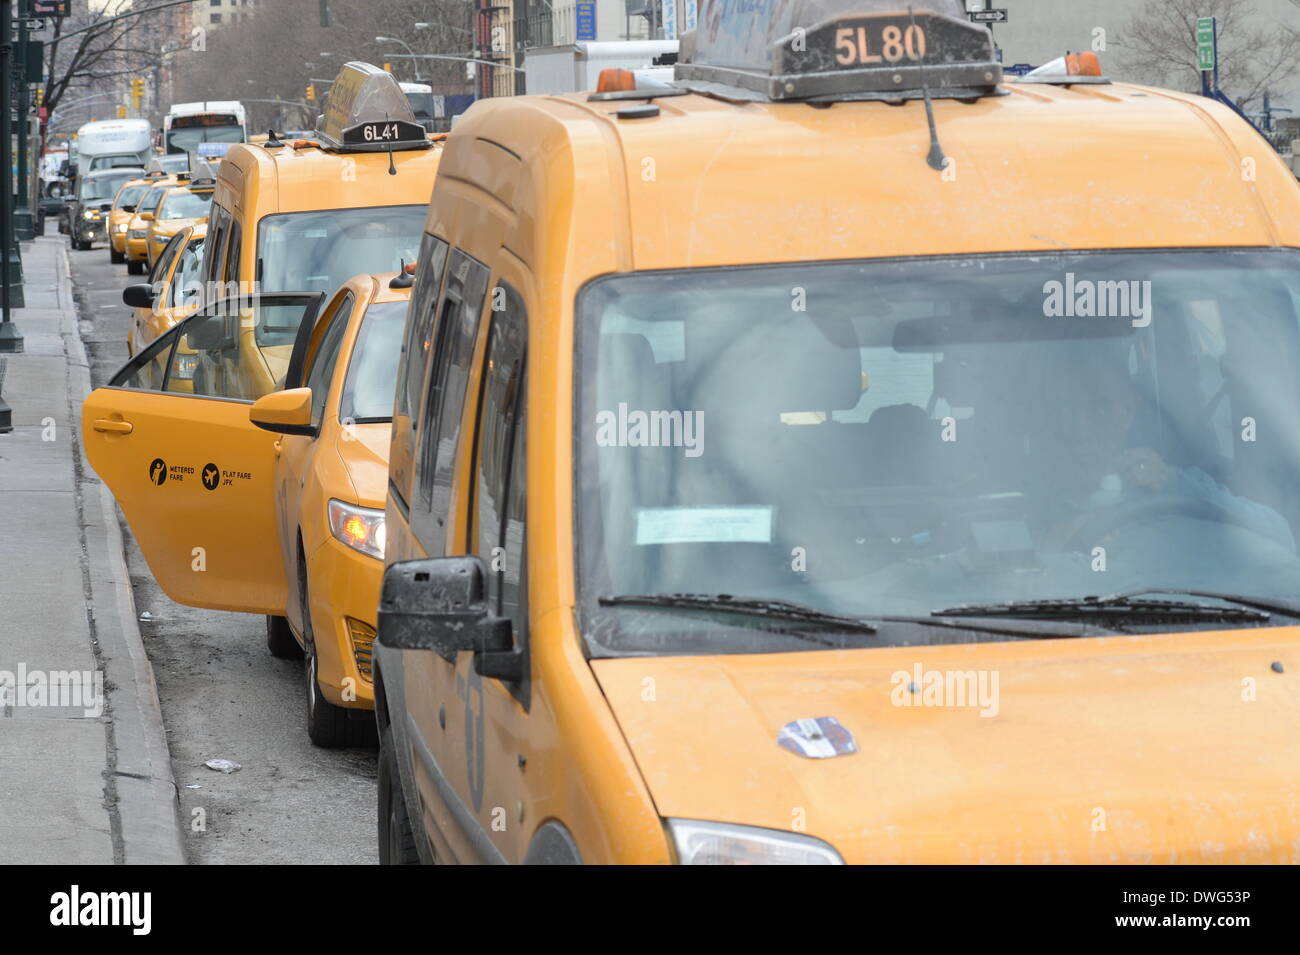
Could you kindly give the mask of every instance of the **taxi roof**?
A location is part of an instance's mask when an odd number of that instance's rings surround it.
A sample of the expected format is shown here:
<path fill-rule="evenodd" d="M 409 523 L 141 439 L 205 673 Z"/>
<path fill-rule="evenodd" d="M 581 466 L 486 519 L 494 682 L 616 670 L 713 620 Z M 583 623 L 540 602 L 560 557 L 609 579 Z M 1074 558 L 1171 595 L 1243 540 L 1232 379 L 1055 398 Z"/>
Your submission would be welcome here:
<path fill-rule="evenodd" d="M 427 203 L 432 180 L 442 151 L 438 143 L 429 149 L 354 153 L 332 151 L 319 144 L 267 148 L 265 144 L 243 143 L 233 145 L 217 170 L 217 183 L 237 192 L 239 204 L 255 191 L 260 215 L 274 212 Z M 389 173 L 390 156 L 396 175 Z M 418 184 L 418 196 L 411 191 Z"/>
<path fill-rule="evenodd" d="M 619 119 L 618 112 L 645 102 L 591 101 L 587 93 L 483 100 L 470 109 L 449 138 L 438 176 L 485 189 L 511 209 L 520 224 L 546 221 L 521 203 L 537 203 L 536 190 L 547 188 L 547 217 L 567 218 L 573 230 L 565 245 L 585 273 L 782 261 L 1126 247 L 1300 245 L 1300 185 L 1266 142 L 1225 107 L 1202 97 L 1124 84 L 1061 86 L 1008 84 L 978 101 L 935 100 L 937 131 L 952 164 L 942 173 L 926 164 L 929 140 L 924 103 L 840 102 L 830 105 L 731 101 L 695 93 L 656 98 L 657 116 Z M 550 252 L 541 239 L 515 236 L 508 243 L 523 258 Z M 532 171 L 504 183 L 501 167 L 507 152 Z"/>

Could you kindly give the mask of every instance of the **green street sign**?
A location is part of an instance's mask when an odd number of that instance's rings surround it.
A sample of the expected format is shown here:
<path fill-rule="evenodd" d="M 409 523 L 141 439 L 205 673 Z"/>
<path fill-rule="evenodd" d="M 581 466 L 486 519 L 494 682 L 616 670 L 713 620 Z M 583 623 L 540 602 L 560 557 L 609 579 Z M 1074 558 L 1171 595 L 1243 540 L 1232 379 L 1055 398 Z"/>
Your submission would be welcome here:
<path fill-rule="evenodd" d="M 1196 28 L 1197 49 L 1199 62 L 1199 70 L 1204 71 L 1213 71 L 1216 66 L 1216 19 L 1212 17 L 1198 18 Z"/>

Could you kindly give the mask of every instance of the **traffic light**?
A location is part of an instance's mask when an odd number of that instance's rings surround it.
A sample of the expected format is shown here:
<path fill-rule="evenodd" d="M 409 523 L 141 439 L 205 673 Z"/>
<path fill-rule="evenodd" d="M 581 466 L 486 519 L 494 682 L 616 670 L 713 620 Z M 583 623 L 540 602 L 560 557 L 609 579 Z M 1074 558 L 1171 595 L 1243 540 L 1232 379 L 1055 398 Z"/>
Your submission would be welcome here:
<path fill-rule="evenodd" d="M 131 95 L 134 109 L 138 112 L 145 92 L 145 80 L 140 77 L 136 77 L 131 80 Z"/>
<path fill-rule="evenodd" d="M 118 105 L 116 108 L 116 118 L 123 119 L 127 117 L 127 107 L 124 105 Z"/>
<path fill-rule="evenodd" d="M 308 84 L 306 88 L 306 99 L 309 101 L 316 101 L 316 89 L 314 84 Z"/>
<path fill-rule="evenodd" d="M 44 87 L 37 87 L 36 92 L 36 105 L 39 107 L 43 106 L 44 92 Z"/>
<path fill-rule="evenodd" d="M 385 62 L 383 65 L 383 71 L 391 73 L 392 71 L 392 66 L 390 62 Z"/>

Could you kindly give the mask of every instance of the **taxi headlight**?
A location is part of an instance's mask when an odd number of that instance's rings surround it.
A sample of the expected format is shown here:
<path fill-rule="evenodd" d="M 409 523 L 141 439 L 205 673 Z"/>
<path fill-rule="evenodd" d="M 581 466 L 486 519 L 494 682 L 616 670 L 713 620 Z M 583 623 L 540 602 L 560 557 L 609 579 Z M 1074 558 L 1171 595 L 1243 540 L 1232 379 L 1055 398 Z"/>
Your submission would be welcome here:
<path fill-rule="evenodd" d="M 128 224 L 124 223 L 120 223 L 115 226 L 115 231 L 122 233 L 127 232 L 128 228 Z"/>
<path fill-rule="evenodd" d="M 87 220 L 96 219 L 100 217 L 100 213 L 95 210 L 85 210 L 83 213 L 83 218 Z"/>
<path fill-rule="evenodd" d="M 355 506 L 332 498 L 328 503 L 328 516 L 331 532 L 339 541 L 356 550 L 381 560 L 384 558 L 384 548 L 386 540 L 385 511 Z"/>
<path fill-rule="evenodd" d="M 843 865 L 843 860 L 831 846 L 815 838 L 777 830 L 721 823 L 669 818 L 667 825 L 675 846 L 678 865 Z"/>
<path fill-rule="evenodd" d="M 142 230 L 131 230 L 127 233 L 129 238 L 138 239 L 142 239 L 146 237 L 146 231 Z"/>
<path fill-rule="evenodd" d="M 170 239 L 170 236 L 155 235 L 153 238 L 154 242 L 165 243 Z"/>

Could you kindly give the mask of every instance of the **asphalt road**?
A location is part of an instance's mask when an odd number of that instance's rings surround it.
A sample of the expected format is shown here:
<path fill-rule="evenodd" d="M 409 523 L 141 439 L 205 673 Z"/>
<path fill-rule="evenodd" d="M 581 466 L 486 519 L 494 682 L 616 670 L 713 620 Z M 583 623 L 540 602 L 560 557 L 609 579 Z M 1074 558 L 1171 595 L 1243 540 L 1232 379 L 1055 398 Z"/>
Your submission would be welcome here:
<path fill-rule="evenodd" d="M 193 609 L 172 602 L 160 589 L 123 521 L 134 595 L 142 633 L 157 680 L 176 782 L 180 788 L 186 850 L 191 863 L 376 863 L 376 758 L 374 750 L 323 750 L 310 744 L 305 729 L 305 678 L 302 663 L 273 659 L 266 649 L 263 617 Z M 128 275 L 124 266 L 111 265 L 104 246 L 85 252 L 70 251 L 81 333 L 90 361 L 93 386 L 101 386 L 127 359 L 125 340 L 130 313 L 120 300 L 123 286 L 143 279 Z M 229 775 L 212 771 L 203 764 L 214 757 L 241 763 L 242 769 Z"/>

